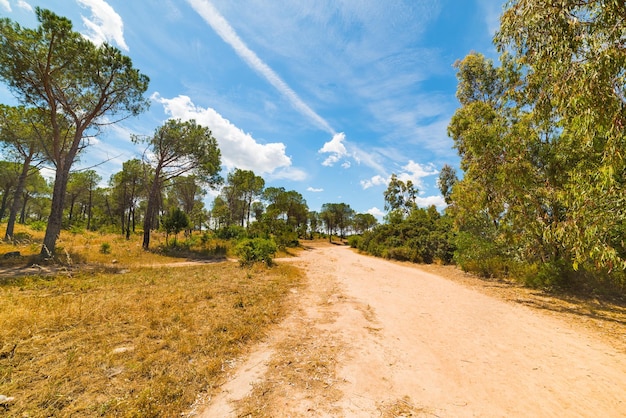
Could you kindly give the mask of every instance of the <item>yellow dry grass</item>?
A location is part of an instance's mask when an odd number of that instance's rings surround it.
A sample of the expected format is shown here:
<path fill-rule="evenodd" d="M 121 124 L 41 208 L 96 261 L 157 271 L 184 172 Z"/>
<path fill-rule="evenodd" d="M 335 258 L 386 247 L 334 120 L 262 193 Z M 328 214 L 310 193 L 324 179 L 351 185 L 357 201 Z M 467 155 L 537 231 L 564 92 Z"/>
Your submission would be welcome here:
<path fill-rule="evenodd" d="M 223 379 L 225 367 L 244 351 L 251 342 L 259 340 L 271 325 L 285 314 L 285 297 L 300 281 L 302 273 L 292 266 L 282 265 L 269 269 L 262 267 L 244 270 L 231 262 L 175 267 L 132 267 L 141 264 L 152 264 L 173 259 L 160 255 L 141 251 L 129 257 L 132 261 L 120 261 L 123 273 L 107 273 L 103 271 L 73 271 L 69 274 L 46 277 L 0 277 L 0 394 L 15 399 L 0 408 L 0 414 L 17 417 L 74 416 L 174 417 L 188 410 L 200 394 L 211 392 Z M 112 243 L 112 255 L 99 254 L 98 237 L 93 237 L 85 254 L 89 261 L 107 262 L 100 257 L 115 256 L 116 245 Z M 79 243 L 63 237 L 62 242 L 73 253 Z M 1 255 L 7 248 L 0 248 Z"/>

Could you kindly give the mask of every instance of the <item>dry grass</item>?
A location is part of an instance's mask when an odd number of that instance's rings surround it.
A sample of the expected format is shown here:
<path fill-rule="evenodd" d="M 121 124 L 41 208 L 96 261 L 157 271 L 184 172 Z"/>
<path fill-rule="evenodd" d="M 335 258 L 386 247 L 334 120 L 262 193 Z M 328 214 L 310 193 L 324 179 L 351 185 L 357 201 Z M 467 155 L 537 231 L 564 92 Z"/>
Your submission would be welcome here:
<path fill-rule="evenodd" d="M 129 261 L 115 254 L 116 244 L 111 241 L 113 253 L 108 255 L 98 253 L 100 237 L 92 237 L 87 251 L 83 252 L 91 261 L 106 262 L 102 257 L 119 257 L 127 273 L 121 274 L 73 271 L 70 276 L 0 278 L 0 394 L 16 398 L 6 408 L 0 405 L 0 414 L 11 416 L 99 416 L 158 417 L 177 416 L 189 409 L 200 393 L 209 392 L 220 384 L 226 365 L 242 353 L 251 342 L 259 340 L 270 326 L 285 314 L 284 297 L 300 282 L 302 273 L 291 265 L 243 270 L 231 262 L 179 267 L 132 267 L 133 265 L 172 262 L 172 257 L 130 250 Z M 66 248 L 79 242 L 62 236 Z M 21 247 L 22 254 L 29 254 Z"/>

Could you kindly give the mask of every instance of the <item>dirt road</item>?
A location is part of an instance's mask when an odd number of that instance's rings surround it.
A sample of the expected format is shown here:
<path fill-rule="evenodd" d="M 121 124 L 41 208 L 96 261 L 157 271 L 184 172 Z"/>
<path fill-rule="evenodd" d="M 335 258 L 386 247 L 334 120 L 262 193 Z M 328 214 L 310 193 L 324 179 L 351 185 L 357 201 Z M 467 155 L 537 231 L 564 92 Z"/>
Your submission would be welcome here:
<path fill-rule="evenodd" d="M 228 381 L 200 415 L 204 417 L 385 417 L 408 416 L 441 417 L 621 417 L 626 416 L 626 354 L 614 346 L 607 344 L 592 330 L 522 305 L 503 301 L 454 282 L 418 269 L 356 254 L 347 247 L 323 246 L 310 249 L 293 261 L 303 266 L 307 272 L 308 284 L 293 293 L 294 311 L 245 361 L 233 366 Z"/>

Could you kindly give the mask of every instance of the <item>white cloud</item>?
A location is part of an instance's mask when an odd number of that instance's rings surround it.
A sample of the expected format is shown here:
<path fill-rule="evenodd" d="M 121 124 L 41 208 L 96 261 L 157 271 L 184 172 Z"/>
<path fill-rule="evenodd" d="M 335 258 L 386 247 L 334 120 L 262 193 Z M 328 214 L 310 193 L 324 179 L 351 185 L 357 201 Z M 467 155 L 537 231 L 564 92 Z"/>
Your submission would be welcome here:
<path fill-rule="evenodd" d="M 411 180 L 418 188 L 422 187 L 423 183 L 422 178 L 438 174 L 439 172 L 435 169 L 433 164 L 423 165 L 410 160 L 408 164 L 401 168 L 405 171 L 399 173 L 397 176 L 399 179 L 405 182 Z"/>
<path fill-rule="evenodd" d="M 428 207 L 432 205 L 436 206 L 440 210 L 446 207 L 447 205 L 442 195 L 437 195 L 439 196 L 417 197 L 416 202 L 419 207 Z"/>
<path fill-rule="evenodd" d="M 309 187 L 308 186 L 307 191 L 317 193 L 322 192 L 325 190 L 322 188 L 317 188 Z"/>
<path fill-rule="evenodd" d="M 389 178 L 384 177 L 379 175 L 374 175 L 371 179 L 367 180 L 361 180 L 360 184 L 364 190 L 375 186 L 387 185 L 389 182 Z"/>
<path fill-rule="evenodd" d="M 321 164 L 327 166 L 332 166 L 336 163 L 342 158 L 346 157 L 348 154 L 347 150 L 343 142 L 345 139 L 345 135 L 343 132 L 334 135 L 331 141 L 325 143 L 322 148 L 317 152 L 322 153 L 332 154 Z"/>
<path fill-rule="evenodd" d="M 8 12 L 12 12 L 12 9 L 8 0 L 0 0 L 0 6 Z"/>
<path fill-rule="evenodd" d="M 123 50 L 128 51 L 129 49 L 124 39 L 123 32 L 123 22 L 121 18 L 109 4 L 103 0 L 76 0 L 84 8 L 90 8 L 92 15 L 91 19 L 82 15 L 82 20 L 88 31 L 86 37 L 96 44 L 101 44 L 105 42 L 114 42 Z"/>
<path fill-rule="evenodd" d="M 438 174 L 438 171 L 435 169 L 433 164 L 427 164 L 425 165 L 417 163 L 410 159 L 409 162 L 404 166 L 400 168 L 403 170 L 396 174 L 398 179 L 405 182 L 411 180 L 413 184 L 419 188 L 423 186 L 422 178 Z M 388 186 L 391 176 L 386 176 L 376 175 L 367 180 L 361 180 L 360 183 L 364 190 L 376 186 Z"/>
<path fill-rule="evenodd" d="M 33 9 L 31 5 L 25 1 L 24 0 L 20 0 L 17 2 L 17 6 L 23 9 L 28 11 L 33 12 Z"/>
<path fill-rule="evenodd" d="M 300 181 L 305 181 L 308 177 L 307 173 L 300 169 L 290 166 L 288 167 L 280 168 L 266 176 L 267 180 L 281 180 Z"/>
<path fill-rule="evenodd" d="M 349 169 L 351 167 L 351 163 L 349 161 L 345 161 L 341 166 L 345 169 Z"/>
<path fill-rule="evenodd" d="M 296 94 L 294 90 L 281 79 L 275 71 L 271 68 L 252 51 L 243 41 L 228 22 L 208 0 L 188 0 L 188 2 L 226 43 L 230 45 L 241 58 L 254 70 L 262 76 L 275 88 L 288 99 L 292 106 L 303 115 L 308 118 L 317 126 L 334 135 L 335 131 L 328 123 L 312 109 Z"/>
<path fill-rule="evenodd" d="M 380 219 L 381 217 L 382 219 L 385 215 L 385 213 L 376 207 L 374 207 L 372 208 L 367 210 L 366 213 L 368 213 Z"/>
<path fill-rule="evenodd" d="M 230 170 L 237 168 L 253 171 L 258 174 L 271 174 L 276 178 L 300 180 L 306 177 L 306 173 L 291 167 L 291 159 L 285 153 L 285 145 L 281 143 L 275 143 L 261 144 L 249 134 L 244 132 L 211 108 L 203 108 L 195 105 L 188 96 L 178 96 L 172 99 L 163 98 L 156 92 L 151 99 L 162 104 L 166 113 L 170 114 L 174 118 L 178 118 L 182 120 L 189 120 L 193 119 L 198 123 L 211 129 L 214 136 L 217 140 L 221 151 L 223 164 Z"/>

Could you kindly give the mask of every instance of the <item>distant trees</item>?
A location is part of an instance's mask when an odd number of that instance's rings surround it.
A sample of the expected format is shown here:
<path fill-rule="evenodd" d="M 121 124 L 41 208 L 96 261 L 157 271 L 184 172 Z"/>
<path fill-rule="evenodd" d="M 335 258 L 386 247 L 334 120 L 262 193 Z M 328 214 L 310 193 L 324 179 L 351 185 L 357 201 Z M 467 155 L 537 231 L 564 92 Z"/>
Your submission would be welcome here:
<path fill-rule="evenodd" d="M 148 78 L 133 68 L 131 60 L 115 48 L 107 44 L 96 46 L 77 32 L 73 31 L 71 21 L 42 8 L 36 8 L 37 18 L 40 24 L 37 29 L 26 29 L 6 18 L 0 20 L 0 76 L 22 105 L 34 108 L 44 113 L 51 129 L 50 142 L 43 148 L 47 158 L 56 167 L 50 214 L 42 248 L 42 255 L 53 253 L 62 224 L 64 201 L 71 168 L 81 150 L 88 146 L 88 137 L 96 131 L 104 116 L 118 115 L 122 118 L 140 113 L 149 105 L 143 95 L 148 86 Z M 111 120 L 107 118 L 105 123 L 110 124 Z"/>
<path fill-rule="evenodd" d="M 15 107 L 0 105 L 0 141 L 5 152 L 21 165 L 21 170 L 18 176 L 13 193 L 13 200 L 10 210 L 4 239 L 9 240 L 13 235 L 14 227 L 18 213 L 23 206 L 24 191 L 28 176 L 36 172 L 37 166 L 42 161 L 42 146 L 46 144 L 51 134 L 45 120 L 45 114 L 35 109 L 29 109 L 22 106 Z"/>
<path fill-rule="evenodd" d="M 168 181 L 186 174 L 195 174 L 198 180 L 211 187 L 222 181 L 219 176 L 220 162 L 220 153 L 216 140 L 208 128 L 200 126 L 194 121 L 168 120 L 165 124 L 158 128 L 152 137 L 135 137 L 133 141 L 147 143 L 151 156 L 148 160 L 152 168 L 153 172 L 148 190 L 146 210 L 143 222 L 144 237 L 142 245 L 144 249 L 149 249 L 150 233 L 154 225 L 163 186 Z"/>

